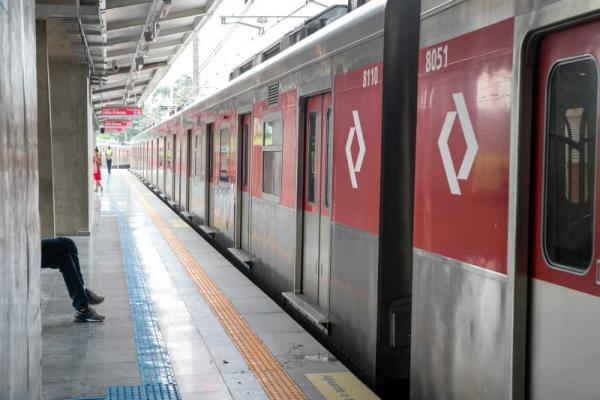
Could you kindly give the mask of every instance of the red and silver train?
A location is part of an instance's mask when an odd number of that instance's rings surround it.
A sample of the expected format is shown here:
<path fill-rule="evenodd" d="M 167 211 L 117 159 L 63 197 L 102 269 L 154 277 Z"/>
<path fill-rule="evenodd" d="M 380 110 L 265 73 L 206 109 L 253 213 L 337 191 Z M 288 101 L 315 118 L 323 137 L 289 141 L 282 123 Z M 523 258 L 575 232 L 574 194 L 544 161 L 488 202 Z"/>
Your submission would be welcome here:
<path fill-rule="evenodd" d="M 417 399 L 600 399 L 600 235 L 596 234 L 597 177 L 598 63 L 600 56 L 600 2 L 582 0 L 423 0 L 416 17 L 406 18 L 410 1 L 373 0 L 232 80 L 224 89 L 191 105 L 134 138 L 133 170 L 248 268 L 248 275 L 300 317 L 362 378 L 384 396 L 410 383 L 410 397 Z"/>

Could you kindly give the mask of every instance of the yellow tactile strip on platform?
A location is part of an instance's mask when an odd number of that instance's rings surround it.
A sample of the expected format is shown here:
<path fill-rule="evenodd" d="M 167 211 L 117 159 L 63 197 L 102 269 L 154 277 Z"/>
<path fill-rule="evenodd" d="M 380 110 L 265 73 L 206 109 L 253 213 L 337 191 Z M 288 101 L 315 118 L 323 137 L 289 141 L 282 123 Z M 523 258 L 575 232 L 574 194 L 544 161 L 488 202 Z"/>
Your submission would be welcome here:
<path fill-rule="evenodd" d="M 135 195 L 172 249 L 187 272 L 197 285 L 201 294 L 242 356 L 270 399 L 305 399 L 303 393 L 265 345 L 239 313 L 198 262 L 190 253 L 164 220 L 150 205 L 140 192 L 138 188 L 134 186 L 128 176 L 127 180 Z"/>
<path fill-rule="evenodd" d="M 359 400 L 375 400 L 379 399 L 374 393 L 350 372 L 337 372 L 333 373 L 316 373 L 306 374 L 306 376 L 327 400 L 349 400 L 354 399 Z"/>

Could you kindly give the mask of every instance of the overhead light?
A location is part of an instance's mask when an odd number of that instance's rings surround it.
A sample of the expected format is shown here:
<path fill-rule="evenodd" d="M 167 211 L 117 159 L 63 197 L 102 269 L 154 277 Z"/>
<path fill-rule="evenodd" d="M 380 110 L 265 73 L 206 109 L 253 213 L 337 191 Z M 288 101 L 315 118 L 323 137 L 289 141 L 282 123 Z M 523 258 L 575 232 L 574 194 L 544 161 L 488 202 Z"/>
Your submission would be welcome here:
<path fill-rule="evenodd" d="M 149 29 L 144 32 L 144 38 L 146 42 L 152 42 L 156 41 L 160 27 L 160 25 L 156 22 L 152 24 L 147 28 Z"/>
<path fill-rule="evenodd" d="M 141 71 L 144 65 L 144 59 L 143 55 L 139 55 L 135 57 L 135 70 L 139 72 L 140 71 Z"/>

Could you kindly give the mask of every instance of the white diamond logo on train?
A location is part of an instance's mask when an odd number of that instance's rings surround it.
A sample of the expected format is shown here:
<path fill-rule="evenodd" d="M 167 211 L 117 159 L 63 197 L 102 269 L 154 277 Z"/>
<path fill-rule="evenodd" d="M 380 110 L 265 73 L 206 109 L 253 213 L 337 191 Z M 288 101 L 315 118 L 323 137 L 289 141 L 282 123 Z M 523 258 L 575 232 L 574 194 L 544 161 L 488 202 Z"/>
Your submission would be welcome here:
<path fill-rule="evenodd" d="M 366 148 L 358 110 L 353 110 L 352 113 L 354 122 L 354 126 L 351 127 L 349 131 L 345 150 L 352 187 L 356 190 L 358 187 L 356 173 L 360 172 L 363 162 Z M 359 146 L 359 150 L 356 162 L 354 161 L 351 149 L 354 139 L 356 136 Z"/>
<path fill-rule="evenodd" d="M 438 141 L 438 145 L 451 193 L 455 195 L 461 195 L 461 191 L 458 180 L 467 180 L 468 178 L 478 151 L 478 145 L 465 102 L 464 97 L 462 93 L 453 93 L 453 100 L 457 111 L 449 111 L 446 116 Z M 448 144 L 448 140 L 454 124 L 457 114 L 463 135 L 465 139 L 467 148 L 457 176 Z"/>

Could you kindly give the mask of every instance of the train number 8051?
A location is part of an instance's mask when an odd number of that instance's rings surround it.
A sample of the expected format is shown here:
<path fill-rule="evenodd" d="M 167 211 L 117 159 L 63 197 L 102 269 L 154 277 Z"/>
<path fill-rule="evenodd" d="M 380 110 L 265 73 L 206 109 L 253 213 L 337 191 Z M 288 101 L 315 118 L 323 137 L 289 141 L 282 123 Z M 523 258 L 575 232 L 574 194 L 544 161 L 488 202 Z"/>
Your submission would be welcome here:
<path fill-rule="evenodd" d="M 425 72 L 431 72 L 439 70 L 448 66 L 448 45 L 444 46 L 440 46 L 426 51 L 425 60 Z"/>

